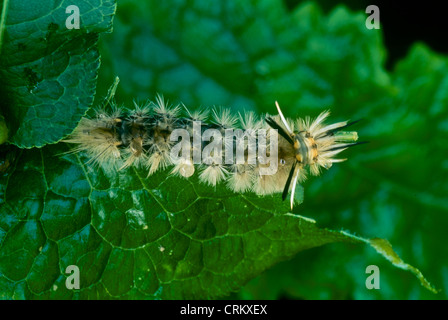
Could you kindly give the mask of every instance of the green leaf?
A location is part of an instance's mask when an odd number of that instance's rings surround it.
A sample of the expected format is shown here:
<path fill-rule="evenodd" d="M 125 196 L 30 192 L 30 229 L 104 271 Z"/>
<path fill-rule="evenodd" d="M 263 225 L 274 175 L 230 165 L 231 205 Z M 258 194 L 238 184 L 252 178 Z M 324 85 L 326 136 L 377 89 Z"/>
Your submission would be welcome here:
<path fill-rule="evenodd" d="M 251 278 L 277 262 L 291 257 L 299 251 L 334 242 L 369 242 L 345 233 L 318 228 L 314 220 L 297 215 L 286 213 L 288 206 L 275 196 L 260 198 L 252 194 L 236 195 L 221 186 L 215 192 L 193 180 L 182 181 L 163 172 L 147 180 L 146 173 L 134 170 L 107 177 L 101 172 L 79 164 L 85 160 L 72 155 L 60 158 L 61 146 L 52 146 L 37 150 L 24 151 L 17 160 L 15 171 L 1 182 L 6 185 L 4 201 L 0 210 L 0 226 L 3 236 L 0 252 L 0 279 L 2 298 L 50 299 L 58 298 L 159 298 L 166 299 L 218 297 L 237 290 Z M 70 291 L 65 284 L 66 268 L 74 264 L 80 268 L 81 290 Z M 28 183 L 19 189 L 17 184 L 23 185 L 24 178 Z"/>
<path fill-rule="evenodd" d="M 115 0 L 84 0 L 55 2 L 47 1 L 41 2 L 22 0 L 9 0 L 9 5 L 5 21 L 0 64 L 0 85 L 2 96 L 1 107 L 10 131 L 9 142 L 18 146 L 28 148 L 57 142 L 72 131 L 82 116 L 91 105 L 95 94 L 97 75 L 99 64 L 99 55 L 97 47 L 98 34 L 102 32 L 110 32 L 112 27 L 112 19 L 115 9 Z M 66 21 L 72 13 L 66 14 L 66 8 L 71 5 L 77 5 L 80 11 L 80 29 L 66 29 Z"/>

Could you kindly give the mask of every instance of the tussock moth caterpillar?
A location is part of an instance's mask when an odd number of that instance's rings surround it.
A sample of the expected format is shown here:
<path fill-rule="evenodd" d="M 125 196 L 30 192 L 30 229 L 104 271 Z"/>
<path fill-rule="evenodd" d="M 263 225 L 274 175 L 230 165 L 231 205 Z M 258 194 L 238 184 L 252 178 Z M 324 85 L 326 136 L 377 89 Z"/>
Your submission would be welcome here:
<path fill-rule="evenodd" d="M 191 111 L 184 106 L 170 106 L 161 96 L 157 96 L 155 101 L 150 101 L 143 105 L 134 104 L 134 109 L 118 108 L 111 100 L 113 93 L 109 92 L 109 98 L 101 108 L 96 109 L 96 115 L 91 118 L 83 117 L 78 126 L 68 138 L 62 141 L 78 145 L 69 152 L 85 152 L 90 158 L 89 162 L 101 167 L 105 170 L 121 170 L 133 166 L 140 166 L 146 168 L 149 176 L 158 170 L 172 167 L 170 173 L 187 178 L 198 172 L 200 181 L 212 186 L 222 182 L 235 192 L 243 192 L 252 191 L 259 195 L 282 193 L 283 201 L 291 191 L 290 201 L 292 210 L 296 185 L 306 179 L 306 171 L 315 176 L 320 174 L 321 168 L 329 169 L 332 164 L 346 160 L 334 158 L 342 151 L 352 146 L 360 144 L 356 132 L 341 132 L 356 122 L 345 121 L 331 124 L 324 123 L 329 115 L 329 111 L 323 111 L 314 121 L 309 118 L 293 120 L 284 117 L 278 103 L 274 102 L 279 114 L 275 116 L 267 115 L 261 119 L 251 112 L 235 115 L 231 114 L 229 109 L 213 109 L 210 116 L 208 110 Z M 111 106 L 110 110 L 106 110 L 107 105 Z"/>

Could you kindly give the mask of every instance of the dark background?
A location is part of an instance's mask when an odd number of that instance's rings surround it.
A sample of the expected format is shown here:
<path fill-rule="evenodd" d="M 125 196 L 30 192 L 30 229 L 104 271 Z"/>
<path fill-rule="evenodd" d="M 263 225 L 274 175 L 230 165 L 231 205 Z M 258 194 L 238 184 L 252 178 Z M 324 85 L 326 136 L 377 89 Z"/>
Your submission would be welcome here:
<path fill-rule="evenodd" d="M 386 65 L 387 70 L 392 70 L 396 61 L 405 57 L 412 43 L 419 41 L 423 42 L 439 53 L 448 54 L 448 23 L 447 19 L 448 11 L 448 3 L 443 1 L 424 1 L 414 2 L 390 0 L 377 1 L 355 0 L 348 0 L 334 1 L 321 0 L 317 1 L 324 10 L 327 13 L 337 6 L 343 4 L 354 11 L 364 11 L 368 5 L 377 5 L 380 11 L 380 22 L 385 44 L 388 50 L 388 55 Z M 288 8 L 292 9 L 304 1 L 292 0 L 284 0 Z"/>

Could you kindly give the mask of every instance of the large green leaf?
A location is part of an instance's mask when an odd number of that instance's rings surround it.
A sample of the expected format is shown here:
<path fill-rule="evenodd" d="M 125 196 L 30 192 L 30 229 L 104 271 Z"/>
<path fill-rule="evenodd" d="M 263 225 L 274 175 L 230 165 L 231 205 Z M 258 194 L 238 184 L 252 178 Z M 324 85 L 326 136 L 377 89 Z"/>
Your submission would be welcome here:
<path fill-rule="evenodd" d="M 91 105 L 96 91 L 96 83 L 99 64 L 99 53 L 97 48 L 98 34 L 102 32 L 110 32 L 112 27 L 112 18 L 115 11 L 115 0 L 40 1 L 24 0 L 10 0 L 6 16 L 0 63 L 1 109 L 9 128 L 9 141 L 20 147 L 40 147 L 49 143 L 55 143 L 72 131 L 82 116 Z M 80 13 L 80 29 L 66 29 L 66 20 L 72 15 L 65 12 L 70 5 L 77 5 Z"/>
<path fill-rule="evenodd" d="M 6 187 L 0 214 L 0 227 L 2 231 L 0 254 L 0 290 L 2 298 L 39 299 L 58 298 L 160 298 L 169 299 L 218 297 L 238 289 L 251 278 L 277 262 L 291 257 L 299 251 L 333 242 L 371 242 L 345 233 L 318 228 L 313 220 L 287 213 L 287 206 L 277 196 L 261 198 L 251 194 L 237 195 L 221 186 L 216 191 L 190 180 L 186 183 L 163 172 L 146 180 L 146 173 L 134 170 L 108 176 L 81 164 L 84 160 L 72 155 L 60 158 L 61 147 L 52 146 L 37 150 L 23 151 L 17 160 L 14 172 L 1 180 Z M 81 289 L 73 291 L 66 288 L 66 267 L 76 264 L 80 271 Z M 423 279 L 422 283 L 431 289 L 430 285 Z M 418 276 L 420 271 L 412 269 Z M 21 188 L 25 179 L 28 183 Z"/>

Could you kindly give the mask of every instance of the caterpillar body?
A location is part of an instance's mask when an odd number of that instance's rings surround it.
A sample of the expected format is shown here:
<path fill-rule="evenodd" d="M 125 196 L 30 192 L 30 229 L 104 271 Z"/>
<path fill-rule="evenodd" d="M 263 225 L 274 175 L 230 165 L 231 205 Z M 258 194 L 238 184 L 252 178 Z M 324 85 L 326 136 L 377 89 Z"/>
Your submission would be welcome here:
<path fill-rule="evenodd" d="M 199 171 L 199 181 L 214 186 L 219 183 L 226 183 L 227 187 L 236 192 L 246 192 L 251 191 L 259 195 L 281 193 L 284 201 L 290 192 L 291 210 L 294 203 L 294 195 L 297 184 L 305 180 L 307 171 L 312 175 L 319 175 L 321 168 L 329 169 L 334 163 L 346 160 L 334 158 L 341 152 L 349 147 L 359 144 L 357 132 L 345 132 L 341 130 L 355 123 L 346 121 L 330 124 L 324 123 L 329 115 L 329 111 L 323 111 L 314 121 L 309 118 L 293 120 L 284 117 L 277 102 L 275 103 L 278 112 L 277 116 L 265 115 L 261 120 L 252 112 L 246 112 L 237 116 L 232 115 L 229 109 L 212 109 L 210 118 L 208 110 L 190 111 L 184 106 L 184 115 L 181 116 L 182 106 L 170 106 L 161 96 L 157 96 L 154 102 L 150 101 L 141 106 L 134 102 L 134 109 L 123 109 L 110 102 L 110 111 L 103 107 L 95 110 L 96 114 L 92 117 L 83 117 L 77 127 L 69 137 L 63 141 L 77 145 L 69 152 L 85 152 L 90 159 L 89 162 L 106 170 L 121 170 L 133 166 L 146 167 L 149 176 L 159 170 L 172 167 L 170 173 L 186 178 Z"/>

